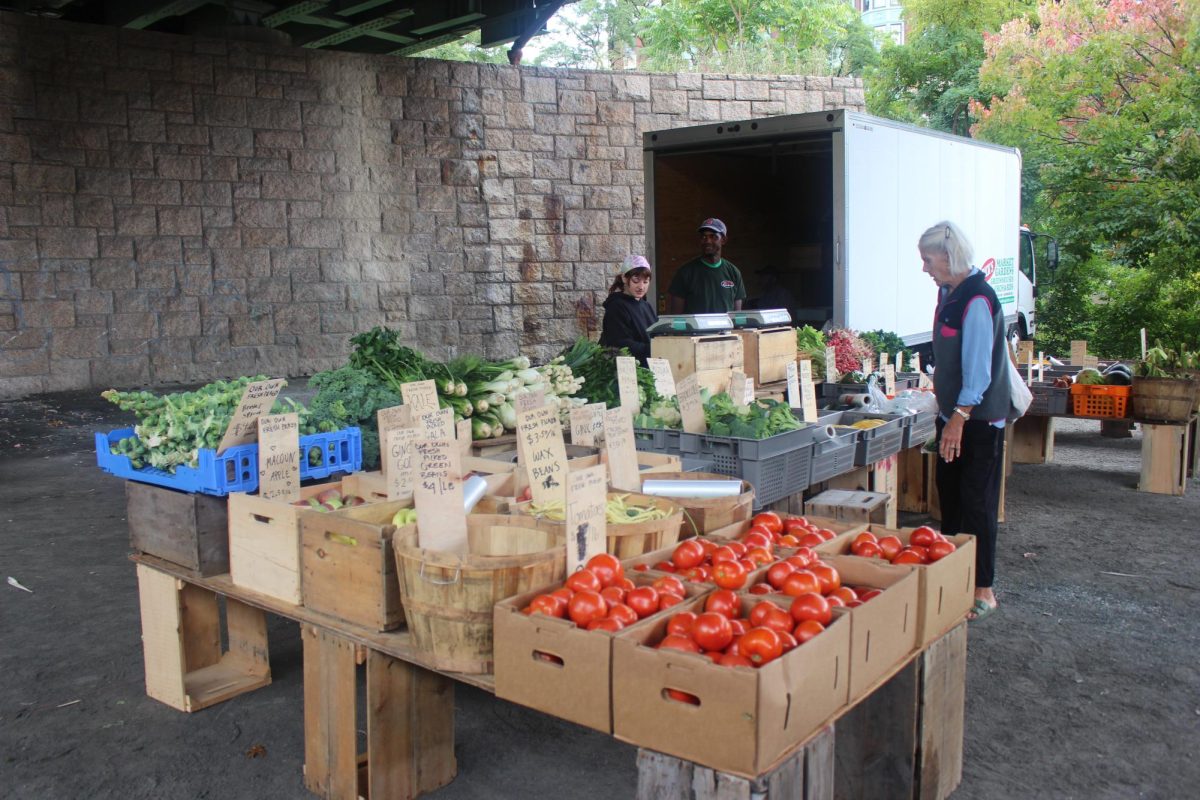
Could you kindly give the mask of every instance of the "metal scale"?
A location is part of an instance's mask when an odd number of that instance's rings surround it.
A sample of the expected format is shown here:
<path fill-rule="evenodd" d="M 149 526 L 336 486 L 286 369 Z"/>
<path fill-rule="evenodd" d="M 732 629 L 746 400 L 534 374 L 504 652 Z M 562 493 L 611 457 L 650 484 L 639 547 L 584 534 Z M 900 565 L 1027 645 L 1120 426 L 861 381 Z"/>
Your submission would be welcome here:
<path fill-rule="evenodd" d="M 734 328 L 734 323 L 729 314 L 721 313 L 699 314 L 667 315 L 660 316 L 656 322 L 647 329 L 650 336 L 691 336 L 727 333 Z"/>
<path fill-rule="evenodd" d="M 757 309 L 753 310 L 734 311 L 730 313 L 734 327 L 740 329 L 769 328 L 769 327 L 790 326 L 792 321 L 790 314 L 786 309 Z"/>

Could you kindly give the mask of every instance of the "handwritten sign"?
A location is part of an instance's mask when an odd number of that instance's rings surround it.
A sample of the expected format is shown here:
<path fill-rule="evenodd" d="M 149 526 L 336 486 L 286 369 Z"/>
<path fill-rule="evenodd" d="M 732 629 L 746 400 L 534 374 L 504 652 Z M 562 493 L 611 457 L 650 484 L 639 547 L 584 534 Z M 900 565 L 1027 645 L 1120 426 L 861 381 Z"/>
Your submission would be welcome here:
<path fill-rule="evenodd" d="M 896 373 L 894 364 L 888 363 L 884 367 L 885 391 L 886 395 L 894 396 L 896 392 Z"/>
<path fill-rule="evenodd" d="M 825 383 L 836 383 L 839 377 L 836 362 L 836 350 L 831 347 L 827 347 L 825 351 Z"/>
<path fill-rule="evenodd" d="M 618 356 L 616 360 L 619 396 L 621 401 L 621 405 L 630 414 L 636 414 L 640 409 L 640 403 L 638 390 L 636 369 L 637 363 L 634 358 L 625 356 Z"/>
<path fill-rule="evenodd" d="M 572 443 L 577 445 L 594 446 L 604 435 L 604 416 L 606 408 L 604 403 L 593 403 L 578 407 L 572 407 L 569 413 Z"/>
<path fill-rule="evenodd" d="M 400 428 L 409 428 L 413 422 L 412 408 L 408 406 L 400 405 L 378 410 L 377 415 L 377 426 L 380 442 L 381 454 L 386 452 L 385 442 L 386 432 Z M 385 479 L 388 474 L 388 460 L 381 455 L 381 472 Z"/>
<path fill-rule="evenodd" d="M 929 375 L 923 372 L 919 376 L 918 388 L 923 389 L 932 389 L 933 383 Z"/>
<path fill-rule="evenodd" d="M 801 399 L 801 405 L 804 421 L 815 422 L 819 415 L 812 375 L 812 365 L 810 361 L 804 361 L 799 366 L 799 380 Z"/>
<path fill-rule="evenodd" d="M 254 442 L 257 435 L 257 418 L 269 412 L 285 382 L 282 378 L 248 383 L 216 452 L 222 453 L 230 447 Z"/>
<path fill-rule="evenodd" d="M 890 360 L 886 353 L 881 352 L 878 355 L 879 362 L 878 369 L 879 372 L 884 372 L 886 367 Z"/>
<path fill-rule="evenodd" d="M 802 400 L 799 379 L 799 368 L 796 362 L 791 362 L 786 365 L 787 399 L 788 405 L 792 408 L 797 408 L 801 407 Z M 809 372 L 811 373 L 811 362 L 809 362 Z"/>
<path fill-rule="evenodd" d="M 460 450 L 465 455 L 469 455 L 473 438 L 473 431 L 470 419 L 463 419 L 455 423 L 455 437 L 459 444 Z"/>
<path fill-rule="evenodd" d="M 543 389 L 538 388 L 517 394 L 514 400 L 514 409 L 518 415 L 546 405 L 545 393 Z M 518 435 L 517 444 L 518 461 L 524 464 L 524 447 L 522 439 Z"/>
<path fill-rule="evenodd" d="M 1025 340 L 1020 340 L 1017 344 L 1017 352 L 1018 362 L 1023 363 L 1032 360 L 1034 349 L 1033 341 Z"/>
<path fill-rule="evenodd" d="M 664 358 L 648 358 L 647 363 L 654 377 L 656 391 L 661 396 L 668 399 L 676 395 L 675 380 L 668 360 Z"/>
<path fill-rule="evenodd" d="M 564 502 L 566 497 L 566 476 L 568 471 L 562 427 L 559 421 L 557 407 L 543 406 L 517 415 L 517 436 L 522 445 L 523 454 L 519 457 L 528 472 L 533 500 L 538 503 Z"/>
<path fill-rule="evenodd" d="M 437 411 L 439 407 L 436 382 L 431 380 L 401 383 L 401 394 L 404 405 L 409 406 L 415 416 L 426 412 Z"/>
<path fill-rule="evenodd" d="M 703 405 L 699 392 L 697 375 L 693 372 L 677 382 L 677 389 L 682 423 L 684 431 L 691 433 L 707 433 L 707 428 Z"/>
<path fill-rule="evenodd" d="M 1044 382 L 1044 372 L 1045 364 L 1044 351 L 1038 351 L 1038 382 Z"/>
<path fill-rule="evenodd" d="M 421 435 L 419 429 L 406 427 L 388 429 L 381 434 L 381 462 L 385 477 L 388 500 L 406 499 L 414 494 L 414 468 L 413 445 Z"/>
<path fill-rule="evenodd" d="M 604 411 L 603 424 L 610 481 L 613 488 L 628 491 L 639 491 L 641 487 L 637 455 L 631 416 L 622 408 Z"/>
<path fill-rule="evenodd" d="M 1070 343 L 1070 363 L 1073 365 L 1082 365 L 1087 355 L 1087 340 L 1072 340 Z"/>
<path fill-rule="evenodd" d="M 1143 360 L 1146 356 L 1147 348 L 1147 337 L 1145 328 L 1140 328 L 1140 336 L 1141 356 Z"/>
<path fill-rule="evenodd" d="M 922 372 L 920 354 L 916 352 L 912 352 L 910 359 L 910 371 L 918 374 Z"/>
<path fill-rule="evenodd" d="M 735 406 L 740 407 L 745 407 L 749 404 L 746 398 L 745 388 L 747 377 L 743 371 L 733 369 L 730 382 L 730 387 L 728 392 Z"/>
<path fill-rule="evenodd" d="M 416 473 L 413 492 L 418 519 L 418 545 L 422 548 L 441 551 L 465 553 L 467 549 L 467 528 L 460 452 L 455 442 L 449 439 L 419 439 L 412 443 Z"/>
<path fill-rule="evenodd" d="M 257 417 L 259 496 L 264 499 L 290 502 L 299 499 L 300 469 L 300 449 L 298 415 L 293 413 Z"/>
<path fill-rule="evenodd" d="M 894 368 L 897 373 L 903 372 L 903 351 L 897 351 L 894 358 Z"/>
<path fill-rule="evenodd" d="M 448 408 L 418 413 L 414 426 L 422 433 L 420 438 L 454 440 L 456 432 L 453 419 L 454 411 Z"/>
<path fill-rule="evenodd" d="M 873 373 L 871 359 L 867 358 L 863 358 L 861 366 L 863 375 L 868 376 Z"/>
<path fill-rule="evenodd" d="M 1033 383 L 1033 370 L 1034 356 L 1032 350 L 1026 351 L 1026 381 L 1029 385 Z"/>
<path fill-rule="evenodd" d="M 574 471 L 569 474 L 566 498 L 567 564 L 568 575 L 575 572 L 593 556 L 606 550 L 606 514 L 607 494 L 604 465 L 598 465 Z M 619 409 L 614 409 L 628 421 L 630 417 Z"/>

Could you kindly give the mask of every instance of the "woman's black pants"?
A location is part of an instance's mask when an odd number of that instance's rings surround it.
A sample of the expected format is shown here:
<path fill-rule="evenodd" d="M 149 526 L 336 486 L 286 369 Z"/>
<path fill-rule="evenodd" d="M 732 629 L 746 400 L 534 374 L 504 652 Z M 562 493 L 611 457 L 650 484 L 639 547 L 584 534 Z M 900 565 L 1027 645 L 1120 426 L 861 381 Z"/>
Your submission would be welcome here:
<path fill-rule="evenodd" d="M 947 536 L 966 533 L 976 536 L 976 588 L 991 588 L 994 580 L 999 495 L 1004 466 L 1004 429 L 997 428 L 982 420 L 971 420 L 964 423 L 960 456 L 949 464 L 937 455 L 936 479 L 940 502 L 942 533 Z M 939 444 L 944 424 L 939 417 L 937 426 Z"/>

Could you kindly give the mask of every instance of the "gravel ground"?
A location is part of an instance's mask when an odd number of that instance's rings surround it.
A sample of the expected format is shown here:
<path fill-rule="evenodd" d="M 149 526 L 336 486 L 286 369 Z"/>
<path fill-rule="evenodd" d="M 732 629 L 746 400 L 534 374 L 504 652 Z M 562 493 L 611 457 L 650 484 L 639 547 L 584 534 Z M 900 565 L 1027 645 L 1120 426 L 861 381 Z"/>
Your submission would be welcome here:
<path fill-rule="evenodd" d="M 1198 675 L 1200 588 L 1194 544 L 1200 512 L 1200 487 L 1193 481 L 1185 498 L 1137 493 L 1141 439 L 1101 439 L 1096 422 L 1061 420 L 1053 464 L 1016 466 L 1008 486 L 1008 522 L 1001 526 L 997 589 L 1001 610 L 970 628 L 964 780 L 955 798 L 1174 798 L 1194 796 L 1200 780 L 1200 686 Z M 95 468 L 91 432 L 113 428 L 125 418 L 91 394 L 68 394 L 0 404 L 0 574 L 14 577 L 34 593 L 0 584 L 0 794 L 14 798 L 302 798 L 302 666 L 297 625 L 271 617 L 269 629 L 272 685 L 193 715 L 182 714 L 145 697 L 134 569 L 129 560 L 122 483 Z M 636 784 L 635 749 L 594 733 L 461 686 L 456 695 L 458 777 L 437 798 L 632 797 Z"/>

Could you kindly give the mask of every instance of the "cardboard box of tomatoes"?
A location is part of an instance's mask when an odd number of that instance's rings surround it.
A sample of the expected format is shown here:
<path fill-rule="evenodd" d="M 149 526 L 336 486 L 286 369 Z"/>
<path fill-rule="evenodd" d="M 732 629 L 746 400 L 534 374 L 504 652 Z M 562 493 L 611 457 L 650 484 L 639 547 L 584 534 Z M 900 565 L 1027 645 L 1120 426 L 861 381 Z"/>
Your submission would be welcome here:
<path fill-rule="evenodd" d="M 851 555 L 863 558 L 910 565 L 916 568 L 919 578 L 917 628 L 918 646 L 923 647 L 934 641 L 965 617 L 970 610 L 974 598 L 976 541 L 974 536 L 967 534 L 939 538 L 940 534 L 928 527 L 893 530 L 873 523 L 864 533 L 842 535 L 815 549 L 822 555 Z M 874 547 L 869 546 L 874 537 Z"/>
<path fill-rule="evenodd" d="M 851 619 L 832 619 L 828 627 L 800 645 L 791 636 L 791 649 L 784 653 L 784 639 L 775 626 L 791 628 L 793 622 L 786 611 L 773 610 L 776 620 L 751 619 L 763 598 L 721 590 L 684 602 L 645 625 L 633 626 L 613 638 L 613 725 L 616 738 L 723 771 L 752 778 L 764 773 L 783 755 L 828 723 L 848 702 Z M 747 627 L 743 635 L 731 629 L 735 620 Z"/>
<path fill-rule="evenodd" d="M 674 577 L 628 573 L 628 582 L 619 561 L 604 553 L 602 568 L 583 570 L 568 577 L 567 584 L 550 586 L 502 601 L 494 607 L 494 671 L 496 696 L 607 733 L 612 733 L 611 654 L 613 635 L 618 631 L 644 626 L 669 613 L 670 607 L 706 591 L 706 587 L 683 583 Z M 580 573 L 595 573 L 599 586 L 591 585 L 591 578 Z"/>

